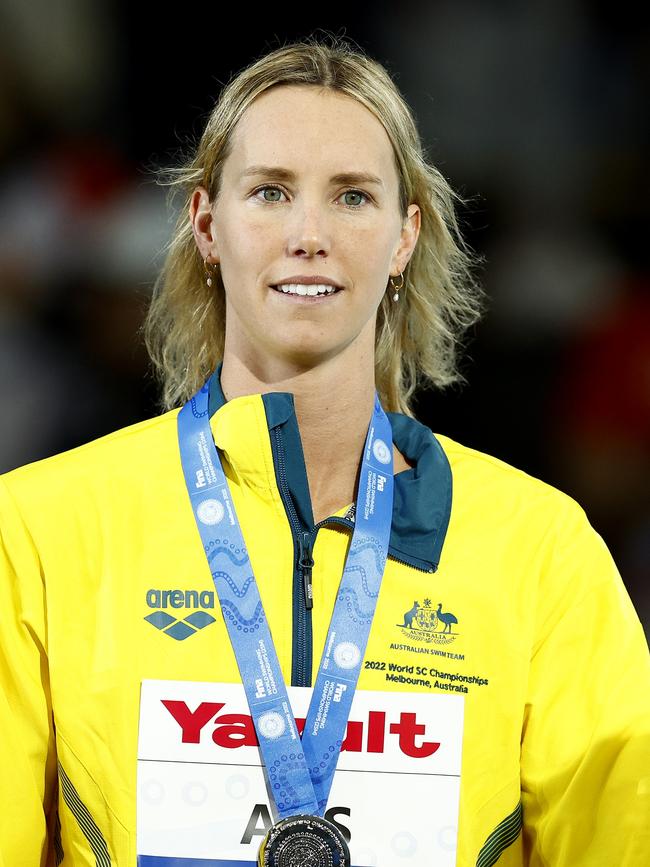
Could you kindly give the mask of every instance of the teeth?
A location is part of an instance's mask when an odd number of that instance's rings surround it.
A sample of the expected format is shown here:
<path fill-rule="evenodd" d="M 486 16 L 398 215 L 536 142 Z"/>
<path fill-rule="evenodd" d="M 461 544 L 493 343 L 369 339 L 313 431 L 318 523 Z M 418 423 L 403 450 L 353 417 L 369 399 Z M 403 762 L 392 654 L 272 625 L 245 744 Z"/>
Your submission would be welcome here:
<path fill-rule="evenodd" d="M 302 284 L 284 284 L 274 287 L 286 294 L 308 295 L 312 296 L 326 294 L 331 294 L 336 291 L 336 287 L 326 284 L 314 284 L 310 285 Z"/>

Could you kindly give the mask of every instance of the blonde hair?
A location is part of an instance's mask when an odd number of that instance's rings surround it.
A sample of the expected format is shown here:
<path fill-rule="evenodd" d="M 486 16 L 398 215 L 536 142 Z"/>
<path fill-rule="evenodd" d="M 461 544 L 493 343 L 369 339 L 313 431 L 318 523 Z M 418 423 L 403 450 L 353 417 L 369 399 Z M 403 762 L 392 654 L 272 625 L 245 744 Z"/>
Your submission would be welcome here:
<path fill-rule="evenodd" d="M 471 272 L 483 259 L 472 252 L 459 231 L 454 202 L 467 203 L 449 185 L 439 171 L 427 162 L 412 113 L 385 68 L 340 38 L 330 35 L 329 43 L 312 36 L 269 52 L 243 70 L 224 87 L 194 152 L 179 166 L 157 170 L 157 183 L 170 186 L 169 203 L 178 191 L 184 197 L 177 223 L 167 246 L 165 262 L 154 284 L 152 299 L 142 328 L 145 343 L 162 387 L 161 404 L 166 411 L 182 404 L 199 389 L 224 355 L 226 297 L 218 265 L 214 268 L 212 287 L 207 287 L 205 268 L 188 215 L 192 192 L 201 184 L 214 202 L 219 194 L 222 168 L 230 152 L 235 126 L 256 97 L 278 85 L 315 85 L 354 97 L 381 121 L 393 146 L 399 181 L 399 204 L 402 220 L 406 220 L 408 204 L 416 203 L 421 209 L 421 226 L 417 244 L 405 269 L 399 303 L 392 301 L 392 291 L 385 292 L 377 312 L 375 348 L 375 383 L 384 410 L 414 416 L 409 403 L 417 387 L 443 387 L 465 379 L 457 369 L 458 350 L 463 333 L 482 316 L 484 293 Z"/>

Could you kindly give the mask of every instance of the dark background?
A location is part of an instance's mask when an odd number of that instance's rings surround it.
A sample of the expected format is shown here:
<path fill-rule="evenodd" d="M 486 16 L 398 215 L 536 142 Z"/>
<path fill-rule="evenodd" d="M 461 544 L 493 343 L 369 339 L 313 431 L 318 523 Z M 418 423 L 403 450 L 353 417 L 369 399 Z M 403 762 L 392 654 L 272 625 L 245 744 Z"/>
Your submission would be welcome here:
<path fill-rule="evenodd" d="M 0 17 L 0 472 L 72 447 L 160 411 L 139 330 L 175 215 L 167 209 L 164 189 L 153 183 L 152 167 L 172 164 L 197 139 L 223 84 L 252 60 L 288 41 L 326 31 L 345 36 L 387 66 L 415 114 L 429 157 L 469 204 L 460 213 L 469 244 L 487 259 L 480 278 L 489 296 L 489 311 L 469 336 L 462 366 L 467 385 L 418 395 L 417 416 L 434 430 L 503 459 L 575 496 L 611 549 L 645 627 L 650 630 L 650 446 L 650 295 L 648 291 L 648 112 L 649 32 L 629 2 L 447 0 L 443 2 L 328 4 L 322 13 L 276 4 L 269 10 L 224 11 L 218 3 L 164 6 L 103 0 L 4 0 Z"/>

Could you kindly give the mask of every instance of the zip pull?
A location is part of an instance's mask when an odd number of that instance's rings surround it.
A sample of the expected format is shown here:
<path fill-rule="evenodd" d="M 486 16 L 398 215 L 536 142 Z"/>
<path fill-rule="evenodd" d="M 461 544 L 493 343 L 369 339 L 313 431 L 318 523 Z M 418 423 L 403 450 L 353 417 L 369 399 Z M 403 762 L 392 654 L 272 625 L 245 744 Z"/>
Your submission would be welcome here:
<path fill-rule="evenodd" d="M 305 601 L 305 605 L 308 610 L 313 609 L 312 569 L 314 561 L 311 555 L 311 533 L 303 532 L 301 537 L 298 538 L 299 548 L 299 565 L 302 570 L 303 576 L 303 585 Z"/>

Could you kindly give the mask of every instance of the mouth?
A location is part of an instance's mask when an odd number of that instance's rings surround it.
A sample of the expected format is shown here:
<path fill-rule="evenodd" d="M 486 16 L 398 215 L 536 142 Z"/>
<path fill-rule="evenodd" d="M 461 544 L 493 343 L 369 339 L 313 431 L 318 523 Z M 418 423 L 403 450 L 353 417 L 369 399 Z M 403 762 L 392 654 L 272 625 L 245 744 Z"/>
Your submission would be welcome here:
<path fill-rule="evenodd" d="M 321 303 L 344 291 L 341 287 L 327 286 L 322 285 L 316 286 L 302 286 L 298 287 L 290 284 L 281 284 L 268 287 L 273 290 L 275 294 L 282 296 L 293 302 L 302 303 Z M 310 294 L 313 290 L 317 290 L 314 294 Z"/>

